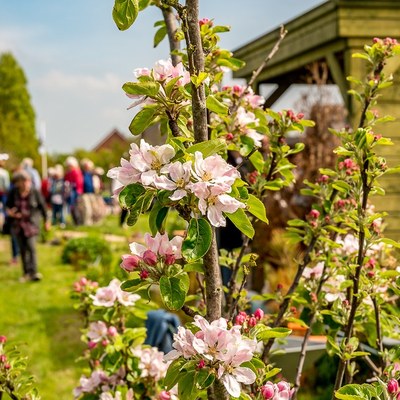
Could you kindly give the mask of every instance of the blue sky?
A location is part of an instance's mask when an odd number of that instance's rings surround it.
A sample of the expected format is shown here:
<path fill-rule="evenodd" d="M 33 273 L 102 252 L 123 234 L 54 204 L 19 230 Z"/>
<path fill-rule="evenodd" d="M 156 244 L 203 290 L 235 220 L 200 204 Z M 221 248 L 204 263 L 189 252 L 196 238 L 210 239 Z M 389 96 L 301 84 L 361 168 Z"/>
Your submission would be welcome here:
<path fill-rule="evenodd" d="M 158 48 L 153 49 L 154 22 L 162 18 L 156 7 L 151 7 L 142 12 L 133 26 L 127 31 L 121 32 L 116 28 L 111 15 L 114 0 L 0 0 L 0 52 L 11 51 L 26 73 L 39 127 L 46 121 L 46 145 L 49 152 L 69 152 L 76 148 L 92 148 L 114 127 L 129 135 L 128 127 L 135 111 L 125 109 L 130 104 L 121 89 L 122 84 L 133 79 L 133 69 L 139 67 L 151 67 L 157 59 L 168 57 L 167 44 L 163 43 Z M 221 47 L 233 49 L 250 41 L 302 13 L 324 2 L 323 0 L 200 0 L 200 17 L 214 18 L 216 24 L 231 25 L 232 31 L 222 35 Z"/>

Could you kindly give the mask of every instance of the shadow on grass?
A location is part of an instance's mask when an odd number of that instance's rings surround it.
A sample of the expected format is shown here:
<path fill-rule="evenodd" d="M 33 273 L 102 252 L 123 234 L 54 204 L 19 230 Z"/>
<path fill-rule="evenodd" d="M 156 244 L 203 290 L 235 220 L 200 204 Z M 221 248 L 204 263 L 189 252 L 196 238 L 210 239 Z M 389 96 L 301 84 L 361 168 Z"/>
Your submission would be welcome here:
<path fill-rule="evenodd" d="M 82 352 L 85 347 L 80 338 L 81 334 L 82 322 L 78 313 L 69 307 L 59 308 L 61 307 L 49 307 L 42 309 L 39 312 L 42 318 L 46 335 L 50 338 L 48 352 L 55 370 L 59 369 L 63 370 L 69 367 L 75 369 L 77 368 L 76 359 L 81 356 Z"/>

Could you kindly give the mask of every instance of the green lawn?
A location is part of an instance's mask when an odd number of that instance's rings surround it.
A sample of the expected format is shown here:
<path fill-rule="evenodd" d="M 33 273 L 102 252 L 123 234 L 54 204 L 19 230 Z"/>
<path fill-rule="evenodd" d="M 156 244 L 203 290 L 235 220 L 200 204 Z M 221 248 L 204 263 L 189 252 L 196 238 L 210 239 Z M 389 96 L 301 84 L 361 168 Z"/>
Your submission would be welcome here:
<path fill-rule="evenodd" d="M 38 388 L 43 400 L 64 399 L 72 399 L 72 390 L 78 381 L 80 374 L 80 368 L 75 361 L 81 354 L 83 347 L 80 341 L 80 334 L 81 322 L 78 314 L 73 308 L 73 304 L 69 297 L 72 284 L 78 277 L 82 276 L 82 272 L 74 271 L 71 266 L 60 264 L 60 258 L 61 248 L 43 244 L 38 244 L 39 270 L 45 276 L 42 282 L 19 283 L 18 279 L 21 275 L 21 266 L 9 266 L 10 254 L 9 237 L 0 237 L 0 302 L 1 306 L 0 333 L 7 336 L 9 340 L 17 342 L 22 353 L 28 356 L 29 372 L 35 376 Z"/>

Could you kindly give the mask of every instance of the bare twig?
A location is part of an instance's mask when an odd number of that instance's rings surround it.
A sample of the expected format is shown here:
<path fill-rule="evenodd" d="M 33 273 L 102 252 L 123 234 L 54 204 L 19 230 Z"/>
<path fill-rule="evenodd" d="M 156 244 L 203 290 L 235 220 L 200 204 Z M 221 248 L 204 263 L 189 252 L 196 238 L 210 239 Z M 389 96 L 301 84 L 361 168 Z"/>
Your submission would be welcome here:
<path fill-rule="evenodd" d="M 176 18 L 172 11 L 172 8 L 169 6 L 161 6 L 161 9 L 165 23 L 166 27 L 170 50 L 172 63 L 175 67 L 181 60 L 181 58 L 176 52 L 180 50 L 180 41 L 176 39 L 177 26 L 176 25 Z"/>
<path fill-rule="evenodd" d="M 199 314 L 186 305 L 183 305 L 181 309 L 185 314 L 193 318 L 195 317 L 193 316 L 199 315 Z"/>

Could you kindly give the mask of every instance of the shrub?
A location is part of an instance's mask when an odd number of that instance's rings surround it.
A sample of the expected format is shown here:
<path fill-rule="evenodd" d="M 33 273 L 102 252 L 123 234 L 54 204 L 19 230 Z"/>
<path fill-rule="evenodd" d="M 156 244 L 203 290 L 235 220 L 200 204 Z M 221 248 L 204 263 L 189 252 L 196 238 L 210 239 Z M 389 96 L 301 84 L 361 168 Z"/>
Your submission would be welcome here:
<path fill-rule="evenodd" d="M 112 259 L 112 254 L 110 246 L 105 240 L 97 237 L 84 237 L 80 238 L 74 238 L 69 241 L 64 248 L 62 255 L 62 263 L 69 263 L 78 268 L 82 268 L 95 265 L 101 265 L 104 267 L 110 267 Z"/>

